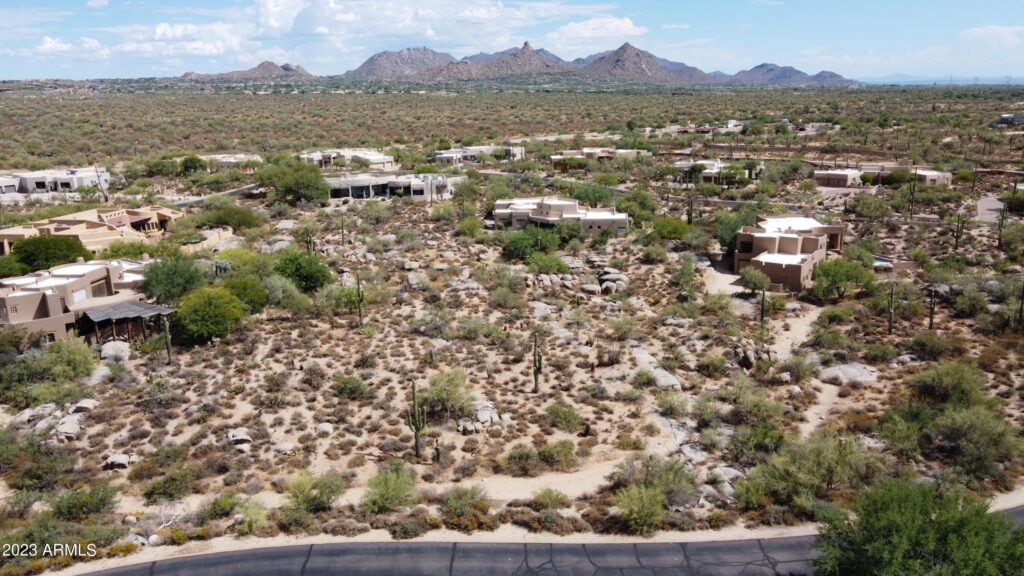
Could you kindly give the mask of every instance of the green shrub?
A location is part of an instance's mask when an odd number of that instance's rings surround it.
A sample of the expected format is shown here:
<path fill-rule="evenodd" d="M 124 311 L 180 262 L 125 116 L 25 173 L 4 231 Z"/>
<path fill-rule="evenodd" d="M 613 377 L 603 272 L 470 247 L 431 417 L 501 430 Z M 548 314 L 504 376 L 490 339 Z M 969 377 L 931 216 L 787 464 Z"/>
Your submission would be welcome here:
<path fill-rule="evenodd" d="M 223 285 L 242 302 L 247 308 L 249 313 L 259 313 L 267 306 L 267 292 L 261 284 L 255 277 L 249 276 L 241 276 L 226 280 Z"/>
<path fill-rule="evenodd" d="M 554 404 L 545 408 L 545 413 L 550 416 L 554 425 L 560 429 L 571 433 L 576 431 L 582 426 L 583 421 L 580 415 L 571 407 L 561 404 Z"/>
<path fill-rule="evenodd" d="M 1005 480 L 1006 472 L 999 467 L 1000 463 L 1009 462 L 1020 454 L 1022 445 L 1016 429 L 1000 415 L 983 406 L 974 406 L 961 410 L 948 410 L 936 418 L 927 430 L 938 447 L 951 456 L 957 469 L 968 477 L 979 481 L 990 479 Z"/>
<path fill-rule="evenodd" d="M 564 508 L 568 508 L 571 504 L 571 499 L 563 493 L 557 490 L 550 488 L 545 488 L 534 494 L 530 502 L 530 507 L 536 511 L 547 510 L 555 510 Z"/>
<path fill-rule="evenodd" d="M 648 370 L 640 370 L 635 373 L 633 379 L 633 385 L 639 388 L 647 388 L 655 386 L 657 382 L 653 373 Z"/>
<path fill-rule="evenodd" d="M 614 339 L 622 341 L 631 338 L 638 326 L 637 321 L 631 317 L 627 316 L 623 316 L 618 318 L 612 318 L 606 321 L 607 326 L 611 331 Z"/>
<path fill-rule="evenodd" d="M 913 377 L 910 382 L 911 388 L 920 396 L 933 403 L 961 407 L 966 407 L 987 404 L 988 400 L 984 390 L 988 382 L 985 374 L 975 366 L 953 361 L 948 361 L 934 365 Z"/>
<path fill-rule="evenodd" d="M 641 257 L 641 261 L 646 264 L 652 264 L 665 262 L 667 259 L 667 251 L 662 245 L 652 245 L 644 248 Z"/>
<path fill-rule="evenodd" d="M 676 458 L 664 458 L 654 454 L 640 453 L 631 455 L 618 465 L 609 477 L 613 489 L 617 490 L 628 486 L 637 485 L 657 490 L 664 498 L 666 503 L 673 506 L 682 506 L 699 494 L 693 475 L 682 461 Z"/>
<path fill-rule="evenodd" d="M 306 293 L 311 293 L 332 281 L 332 276 L 330 271 L 317 256 L 301 251 L 290 251 L 281 256 L 274 268 L 276 273 L 292 281 L 297 288 Z"/>
<path fill-rule="evenodd" d="M 15 241 L 11 252 L 16 260 L 33 271 L 43 270 L 63 264 L 75 262 L 78 257 L 86 261 L 92 259 L 92 255 L 77 237 L 58 235 L 39 235 Z"/>
<path fill-rule="evenodd" d="M 447 372 L 440 372 L 431 376 L 429 385 L 423 395 L 423 404 L 429 414 L 436 416 L 444 415 L 446 419 L 458 416 L 469 411 L 472 405 L 473 395 L 466 387 L 464 371 L 458 367 Z"/>
<path fill-rule="evenodd" d="M 262 529 L 266 522 L 266 510 L 262 504 L 258 501 L 253 499 L 248 499 L 241 504 L 238 509 L 242 519 L 237 528 L 238 533 L 243 536 L 252 534 L 258 530 Z"/>
<path fill-rule="evenodd" d="M 915 333 L 912 338 L 910 344 L 911 351 L 919 357 L 928 360 L 934 360 L 948 353 L 952 350 L 952 344 L 945 338 L 933 331 L 925 331 Z"/>
<path fill-rule="evenodd" d="M 335 384 L 332 389 L 335 395 L 341 398 L 349 400 L 360 400 L 373 398 L 376 394 L 376 390 L 359 379 L 353 377 L 349 377 L 338 374 L 334 378 Z"/>
<path fill-rule="evenodd" d="M 536 252 L 527 257 L 527 263 L 531 271 L 536 274 L 566 274 L 570 273 L 570 268 L 561 258 L 553 254 L 547 254 Z"/>
<path fill-rule="evenodd" d="M 519 477 L 531 477 L 538 474 L 542 465 L 537 451 L 530 447 L 521 445 L 518 445 L 511 448 L 504 457 L 503 468 L 509 475 Z"/>
<path fill-rule="evenodd" d="M 172 502 L 178 500 L 191 493 L 196 481 L 196 474 L 192 469 L 181 467 L 172 470 L 163 477 L 147 486 L 143 493 L 146 505 L 152 505 L 161 502 Z"/>
<path fill-rule="evenodd" d="M 215 497 L 206 503 L 199 511 L 198 516 L 200 523 L 205 523 L 215 519 L 225 518 L 231 515 L 239 505 L 240 500 L 237 494 L 231 490 Z"/>
<path fill-rule="evenodd" d="M 417 498 L 415 487 L 415 472 L 410 468 L 406 467 L 401 460 L 394 459 L 379 471 L 377 475 L 370 479 L 362 503 L 362 510 L 372 514 L 378 514 L 403 509 L 415 503 Z"/>
<path fill-rule="evenodd" d="M 245 315 L 245 305 L 233 294 L 224 287 L 207 287 L 198 289 L 182 297 L 175 318 L 191 342 L 204 343 L 216 338 L 223 338 L 235 330 Z"/>
<path fill-rule="evenodd" d="M 656 529 L 664 517 L 666 502 L 664 494 L 655 488 L 641 485 L 629 485 L 617 491 L 613 499 L 614 505 L 621 509 L 621 514 L 627 524 L 630 531 L 636 534 L 646 534 Z"/>
<path fill-rule="evenodd" d="M 483 227 L 481 221 L 472 215 L 461 220 L 457 225 L 456 232 L 458 235 L 470 238 L 476 238 L 481 234 Z"/>
<path fill-rule="evenodd" d="M 139 287 L 146 295 L 155 300 L 158 304 L 171 305 L 185 295 L 205 285 L 206 281 L 202 271 L 193 260 L 183 257 L 177 256 L 148 264 L 145 268 L 143 274 L 143 280 Z"/>
<path fill-rule="evenodd" d="M 118 488 L 110 486 L 108 482 L 102 481 L 90 486 L 89 490 L 82 490 L 67 492 L 51 499 L 50 506 L 56 516 L 62 520 L 69 521 L 81 521 L 93 515 L 106 513 L 111 510 L 114 496 L 118 493 Z"/>
<path fill-rule="evenodd" d="M 528 226 L 525 230 L 511 233 L 506 237 L 502 251 L 503 257 L 508 260 L 525 260 L 536 252 L 552 253 L 559 247 L 559 237 L 555 231 L 532 226 Z"/>
<path fill-rule="evenodd" d="M 485 492 L 478 485 L 469 487 L 457 487 L 449 490 L 441 507 L 445 527 L 467 533 L 471 533 L 476 530 L 495 530 L 499 524 L 496 518 L 488 514 L 490 507 L 487 501 Z"/>
<path fill-rule="evenodd" d="M 686 414 L 687 410 L 687 403 L 685 398 L 679 393 L 672 391 L 667 391 L 662 393 L 657 397 L 656 404 L 661 415 L 667 418 L 679 418 Z"/>
<path fill-rule="evenodd" d="M 291 507 L 302 511 L 308 514 L 317 514 L 331 509 L 334 500 L 343 494 L 347 487 L 345 480 L 341 477 L 331 472 L 325 472 L 314 479 L 308 472 L 303 471 L 288 483 L 288 496 Z"/>
<path fill-rule="evenodd" d="M 696 368 L 699 373 L 710 378 L 723 378 L 726 374 L 725 359 L 719 356 L 711 354 L 707 354 L 698 361 Z"/>
<path fill-rule="evenodd" d="M 443 524 L 440 518 L 430 515 L 424 508 L 417 508 L 407 515 L 395 521 L 386 522 L 387 530 L 394 540 L 403 540 L 416 538 L 432 530 L 440 528 Z"/>
<path fill-rule="evenodd" d="M 874 363 L 882 363 L 890 361 L 898 356 L 897 350 L 891 346 L 881 343 L 870 343 L 866 345 L 864 355 L 865 359 Z"/>
<path fill-rule="evenodd" d="M 576 468 L 577 464 L 577 459 L 574 452 L 575 448 L 571 440 L 565 440 L 557 442 L 545 444 L 538 449 L 538 455 L 541 461 L 554 470 L 561 472 L 567 472 Z"/>

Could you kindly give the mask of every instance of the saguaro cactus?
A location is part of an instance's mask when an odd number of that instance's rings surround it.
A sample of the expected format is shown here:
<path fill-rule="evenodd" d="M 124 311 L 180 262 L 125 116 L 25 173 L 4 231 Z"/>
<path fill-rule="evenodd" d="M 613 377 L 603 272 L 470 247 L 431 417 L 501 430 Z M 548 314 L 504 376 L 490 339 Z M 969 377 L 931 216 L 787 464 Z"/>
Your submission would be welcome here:
<path fill-rule="evenodd" d="M 356 303 L 359 322 L 359 326 L 363 327 L 363 315 L 364 293 L 361 284 L 361 279 L 358 273 L 355 274 L 356 284 Z"/>
<path fill-rule="evenodd" d="M 426 408 L 419 405 L 415 380 L 412 384 L 412 406 L 407 411 L 407 423 L 414 436 L 414 450 L 417 458 L 421 457 L 421 453 L 422 443 L 421 436 L 426 427 Z"/>
<path fill-rule="evenodd" d="M 534 383 L 533 393 L 539 393 L 540 389 L 539 384 L 539 379 L 542 373 L 543 365 L 543 355 L 539 346 L 539 335 L 535 332 L 533 340 L 533 364 L 532 371 Z"/>

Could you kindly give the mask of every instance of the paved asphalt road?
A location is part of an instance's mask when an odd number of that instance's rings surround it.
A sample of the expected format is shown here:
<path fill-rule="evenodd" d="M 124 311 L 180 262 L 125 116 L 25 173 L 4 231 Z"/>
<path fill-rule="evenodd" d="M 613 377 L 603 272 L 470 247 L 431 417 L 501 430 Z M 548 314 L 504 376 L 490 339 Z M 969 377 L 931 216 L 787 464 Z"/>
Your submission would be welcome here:
<path fill-rule="evenodd" d="M 448 575 L 459 576 L 549 575 L 554 576 L 654 575 L 689 576 L 761 576 L 810 575 L 810 561 L 815 557 L 812 536 L 717 542 L 613 544 L 499 544 L 477 543 L 346 543 L 280 547 L 213 554 L 163 560 L 97 572 L 93 576 L 387 576 L 393 575 L 428 576 Z M 1024 506 L 1006 511 L 1018 525 L 1024 523 Z"/>

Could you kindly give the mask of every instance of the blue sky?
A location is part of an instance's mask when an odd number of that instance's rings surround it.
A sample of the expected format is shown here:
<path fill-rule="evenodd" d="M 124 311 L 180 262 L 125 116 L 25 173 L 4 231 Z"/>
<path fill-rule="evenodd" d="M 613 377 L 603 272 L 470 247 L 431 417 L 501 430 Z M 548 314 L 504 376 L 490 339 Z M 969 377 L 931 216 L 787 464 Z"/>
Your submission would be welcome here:
<path fill-rule="evenodd" d="M 1016 0 L 858 0 L 634 0 L 629 2 L 474 0 L 4 0 L 0 5 L 0 79 L 174 76 L 189 71 L 208 73 L 247 68 L 265 60 L 300 64 L 316 74 L 338 74 L 355 67 L 376 51 L 423 45 L 461 57 L 481 51 L 492 52 L 529 42 L 536 48 L 546 48 L 567 60 L 615 47 L 627 41 L 654 54 L 702 68 L 732 73 L 764 62 L 791 65 L 813 74 L 825 68 L 853 78 L 879 77 L 897 73 L 937 77 L 1024 77 L 1024 11 Z"/>

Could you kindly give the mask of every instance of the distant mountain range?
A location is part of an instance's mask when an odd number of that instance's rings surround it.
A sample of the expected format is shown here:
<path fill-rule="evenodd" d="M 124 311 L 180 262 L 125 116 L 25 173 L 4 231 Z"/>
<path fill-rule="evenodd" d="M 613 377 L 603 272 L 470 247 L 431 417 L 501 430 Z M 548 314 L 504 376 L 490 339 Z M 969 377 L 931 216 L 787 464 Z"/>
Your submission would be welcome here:
<path fill-rule="evenodd" d="M 300 66 L 288 64 L 278 65 L 272 62 L 265 61 L 251 69 L 218 74 L 200 74 L 193 72 L 186 73 L 179 78 L 185 80 L 208 81 L 243 81 L 248 80 L 281 81 L 310 80 L 317 77 Z"/>
<path fill-rule="evenodd" d="M 766 63 L 730 76 L 719 71 L 708 73 L 690 65 L 661 58 L 627 43 L 612 51 L 604 51 L 569 62 L 544 49 L 535 50 L 527 41 L 523 46 L 489 54 L 480 53 L 457 60 L 449 54 L 423 47 L 381 52 L 373 55 L 357 68 L 333 79 L 373 81 L 394 80 L 426 84 L 478 81 L 528 80 L 546 82 L 613 83 L 634 83 L 658 85 L 795 86 L 850 86 L 858 83 L 832 72 L 824 71 L 811 75 L 791 67 Z M 297 65 L 264 62 L 252 69 L 218 74 L 188 73 L 179 78 L 191 81 L 263 81 L 308 83 L 318 78 Z"/>

